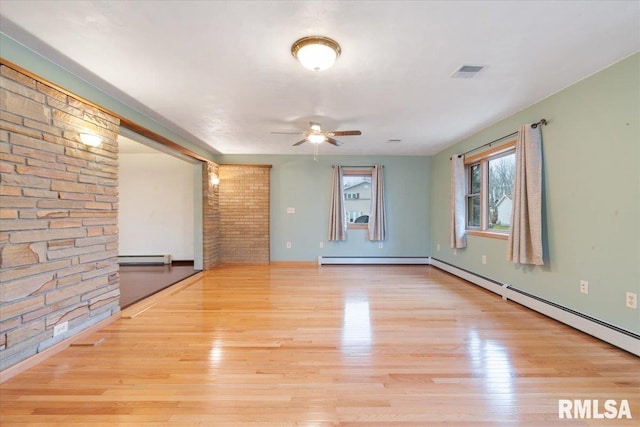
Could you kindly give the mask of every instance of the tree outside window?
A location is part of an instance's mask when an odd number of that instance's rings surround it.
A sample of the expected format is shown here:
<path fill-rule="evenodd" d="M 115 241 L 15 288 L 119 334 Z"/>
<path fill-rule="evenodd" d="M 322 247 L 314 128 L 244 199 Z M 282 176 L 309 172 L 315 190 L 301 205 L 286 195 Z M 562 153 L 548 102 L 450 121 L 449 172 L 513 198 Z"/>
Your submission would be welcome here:
<path fill-rule="evenodd" d="M 513 189 L 515 174 L 515 141 L 468 158 L 465 160 L 467 173 L 466 218 L 467 229 L 472 233 L 475 231 L 507 234 L 510 228 L 511 220 Z"/>
<path fill-rule="evenodd" d="M 490 159 L 488 163 L 488 196 L 489 218 L 489 228 L 496 231 L 508 231 L 511 224 L 511 219 L 513 187 L 515 175 L 515 153 L 511 153 L 494 159 Z"/>

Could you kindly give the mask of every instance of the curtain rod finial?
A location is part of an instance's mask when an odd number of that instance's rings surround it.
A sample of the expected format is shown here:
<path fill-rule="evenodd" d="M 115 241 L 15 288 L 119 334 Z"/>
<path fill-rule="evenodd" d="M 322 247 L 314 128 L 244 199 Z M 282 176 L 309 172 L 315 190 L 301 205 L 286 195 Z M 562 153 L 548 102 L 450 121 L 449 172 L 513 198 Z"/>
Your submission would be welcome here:
<path fill-rule="evenodd" d="M 541 119 L 539 122 L 535 123 L 534 123 L 530 126 L 534 129 L 538 127 L 540 125 L 547 125 L 548 123 L 549 122 L 545 119 Z"/>

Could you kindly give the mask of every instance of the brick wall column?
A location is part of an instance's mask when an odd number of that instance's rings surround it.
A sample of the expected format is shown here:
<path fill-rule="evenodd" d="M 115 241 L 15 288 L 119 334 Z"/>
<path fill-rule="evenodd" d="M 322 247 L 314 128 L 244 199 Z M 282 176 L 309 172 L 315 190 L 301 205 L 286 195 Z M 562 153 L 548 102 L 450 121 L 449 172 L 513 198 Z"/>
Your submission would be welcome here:
<path fill-rule="evenodd" d="M 0 369 L 5 369 L 114 314 L 119 311 L 118 238 L 118 146 L 119 120 L 99 110 L 3 65 L 0 71 Z M 100 135 L 103 141 L 99 147 L 90 147 L 81 143 L 78 135 L 82 132 Z M 53 337 L 53 327 L 68 321 L 68 332 Z"/>
<path fill-rule="evenodd" d="M 270 259 L 270 170 L 271 166 L 257 165 L 220 165 L 220 197 L 219 201 L 220 211 L 220 263 L 268 263 Z"/>
<path fill-rule="evenodd" d="M 219 185 L 212 182 L 212 178 L 216 177 L 219 178 L 219 165 L 212 162 L 204 162 L 203 167 L 202 185 L 203 191 L 203 269 L 208 270 L 214 267 L 219 262 L 220 232 L 219 222 L 220 218 L 219 203 Z"/>

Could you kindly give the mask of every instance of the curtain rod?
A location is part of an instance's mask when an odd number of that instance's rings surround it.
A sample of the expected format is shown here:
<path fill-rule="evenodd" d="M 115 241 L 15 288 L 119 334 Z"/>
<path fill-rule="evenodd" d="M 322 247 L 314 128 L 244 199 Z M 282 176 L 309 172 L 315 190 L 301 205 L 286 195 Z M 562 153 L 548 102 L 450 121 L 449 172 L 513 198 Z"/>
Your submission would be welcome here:
<path fill-rule="evenodd" d="M 340 166 L 344 168 L 373 168 L 374 166 L 375 165 L 365 166 L 364 166 L 346 165 L 332 165 L 332 169 L 333 168 L 337 166 Z M 384 165 L 380 165 L 383 167 L 384 169 Z"/>
<path fill-rule="evenodd" d="M 519 131 L 517 131 L 510 134 L 503 136 L 492 141 L 484 144 L 458 155 L 458 157 L 460 157 L 484 147 L 489 146 L 494 143 L 501 140 L 508 138 L 515 135 L 519 133 Z M 541 119 L 541 120 L 535 123 L 531 124 L 531 127 L 535 129 L 539 126 L 548 124 L 548 121 L 545 119 Z"/>

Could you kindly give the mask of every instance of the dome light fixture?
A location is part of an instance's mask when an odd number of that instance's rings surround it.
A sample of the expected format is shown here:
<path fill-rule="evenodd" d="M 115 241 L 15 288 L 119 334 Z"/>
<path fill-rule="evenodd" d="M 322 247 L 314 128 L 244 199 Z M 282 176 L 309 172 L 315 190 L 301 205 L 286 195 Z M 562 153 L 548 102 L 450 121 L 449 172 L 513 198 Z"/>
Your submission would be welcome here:
<path fill-rule="evenodd" d="M 322 71 L 331 67 L 339 56 L 341 52 L 341 48 L 337 42 L 329 38 L 321 36 L 308 36 L 298 40 L 292 45 L 291 50 L 292 55 L 306 68 L 315 71 Z"/>
<path fill-rule="evenodd" d="M 326 136 L 323 134 L 316 133 L 312 133 L 307 136 L 308 141 L 314 144 L 319 144 L 325 141 L 326 141 Z"/>

